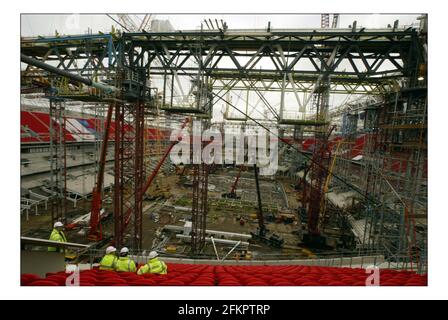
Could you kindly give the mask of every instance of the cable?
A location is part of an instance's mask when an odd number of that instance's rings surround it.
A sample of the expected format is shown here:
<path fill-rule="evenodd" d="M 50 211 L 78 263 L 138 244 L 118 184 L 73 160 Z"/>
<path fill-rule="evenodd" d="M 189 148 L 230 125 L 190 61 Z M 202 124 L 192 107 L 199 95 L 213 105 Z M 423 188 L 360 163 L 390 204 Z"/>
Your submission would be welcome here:
<path fill-rule="evenodd" d="M 109 14 L 106 14 L 106 16 L 107 16 L 111 19 L 116 23 L 122 27 L 124 29 L 129 32 L 131 32 L 129 29 L 115 19 Z"/>

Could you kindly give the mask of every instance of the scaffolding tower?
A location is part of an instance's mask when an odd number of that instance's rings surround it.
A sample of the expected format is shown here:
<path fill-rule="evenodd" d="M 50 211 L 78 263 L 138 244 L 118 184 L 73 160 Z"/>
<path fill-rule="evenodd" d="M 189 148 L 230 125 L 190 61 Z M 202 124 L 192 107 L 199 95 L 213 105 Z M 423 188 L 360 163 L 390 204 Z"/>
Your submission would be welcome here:
<path fill-rule="evenodd" d="M 65 117 L 65 101 L 55 95 L 51 95 L 49 100 L 50 106 L 49 112 L 50 120 L 50 180 L 49 189 L 52 195 L 51 199 L 51 222 L 61 221 L 66 218 L 67 210 L 66 200 L 67 182 L 67 172 L 66 167 L 67 163 L 66 158 L 66 140 Z"/>
<path fill-rule="evenodd" d="M 387 255 L 397 262 L 412 268 L 420 264 L 426 251 L 427 217 L 427 99 L 426 88 L 405 89 L 385 97 L 379 116 L 378 131 L 367 143 L 365 165 L 366 183 L 364 187 L 368 195 L 376 200 L 377 206 L 366 210 L 366 228 L 370 230 L 371 235 L 366 240 L 365 246 L 384 249 Z"/>

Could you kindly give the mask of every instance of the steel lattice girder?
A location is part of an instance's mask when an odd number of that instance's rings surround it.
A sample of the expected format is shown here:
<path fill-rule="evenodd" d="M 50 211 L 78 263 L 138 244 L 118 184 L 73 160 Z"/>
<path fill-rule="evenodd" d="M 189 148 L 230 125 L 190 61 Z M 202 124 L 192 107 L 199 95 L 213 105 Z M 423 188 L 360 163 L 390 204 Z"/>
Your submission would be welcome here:
<path fill-rule="evenodd" d="M 266 32 L 259 31 L 225 32 L 183 32 L 136 34 L 124 34 L 125 45 L 135 54 L 135 61 L 139 61 L 147 55 L 148 67 L 155 58 L 160 62 L 160 66 L 151 66 L 151 74 L 162 74 L 167 70 L 181 72 L 187 75 L 194 75 L 198 68 L 185 65 L 188 60 L 197 61 L 198 57 L 192 52 L 199 47 L 201 54 L 205 58 L 201 68 L 212 77 L 218 77 L 225 73 L 238 77 L 255 77 L 262 72 L 269 78 L 281 77 L 285 73 L 308 75 L 331 74 L 333 82 L 339 77 L 349 78 L 360 81 L 381 76 L 401 77 L 411 75 L 413 56 L 418 54 L 417 35 L 413 29 L 400 31 L 386 30 L 370 32 L 364 31 L 357 32 L 336 30 L 331 32 L 325 31 L 312 31 Z M 336 50 L 334 62 L 328 65 L 324 57 Z M 270 61 L 271 67 L 258 68 L 262 60 Z M 341 69 L 343 62 L 347 66 L 351 66 L 351 71 Z M 229 62 L 225 67 L 221 62 L 224 58 Z M 299 64 L 304 61 L 309 65 L 305 68 Z M 384 70 L 385 62 L 389 63 L 389 68 Z"/>
<path fill-rule="evenodd" d="M 224 90 L 231 87 L 234 90 L 239 90 L 243 91 L 248 90 L 256 90 L 261 92 L 265 91 L 274 92 L 280 92 L 284 89 L 284 92 L 300 92 L 307 93 L 312 91 L 313 87 L 317 80 L 317 76 L 314 81 L 294 81 L 294 86 L 288 81 L 283 89 L 281 80 L 266 80 L 254 81 L 249 85 L 242 79 L 226 79 L 216 78 L 210 82 L 215 90 Z M 350 82 L 331 82 L 330 89 L 330 93 L 339 94 L 361 94 L 380 95 L 389 92 L 398 86 L 396 79 L 391 79 L 387 82 L 384 78 L 380 81 Z M 235 80 L 237 82 L 235 83 L 231 81 Z"/>
<path fill-rule="evenodd" d="M 37 37 L 39 38 L 23 38 L 21 42 L 21 52 L 29 56 L 40 58 L 44 62 L 48 63 L 64 70 L 75 72 L 80 75 L 88 78 L 98 75 L 107 75 L 111 72 L 110 68 L 116 66 L 119 52 L 119 39 L 110 34 L 99 34 L 95 35 L 83 35 L 49 38 Z"/>
<path fill-rule="evenodd" d="M 336 29 L 330 30 L 318 29 L 316 30 L 288 30 L 273 32 L 258 30 L 228 31 L 224 33 L 217 31 L 178 31 L 162 33 L 124 33 L 121 39 L 107 35 L 74 36 L 62 38 L 38 38 L 22 40 L 22 53 L 53 63 L 66 70 L 83 74 L 107 75 L 115 68 L 118 55 L 122 52 L 124 56 L 122 62 L 129 67 L 142 66 L 150 71 L 151 75 L 160 75 L 176 72 L 180 75 L 194 76 L 197 74 L 197 67 L 190 64 L 200 62 L 202 70 L 211 78 L 247 78 L 259 80 L 271 79 L 275 80 L 282 79 L 285 73 L 291 74 L 294 80 L 313 83 L 320 74 L 330 75 L 332 83 L 372 83 L 390 82 L 392 78 L 413 77 L 422 54 L 416 30 L 410 29 L 397 30 L 391 29 L 379 29 L 354 31 L 350 29 Z M 330 65 L 326 64 L 324 57 L 335 51 L 335 58 Z M 263 69 L 258 68 L 263 63 Z M 159 64 L 154 64 L 155 59 Z"/>

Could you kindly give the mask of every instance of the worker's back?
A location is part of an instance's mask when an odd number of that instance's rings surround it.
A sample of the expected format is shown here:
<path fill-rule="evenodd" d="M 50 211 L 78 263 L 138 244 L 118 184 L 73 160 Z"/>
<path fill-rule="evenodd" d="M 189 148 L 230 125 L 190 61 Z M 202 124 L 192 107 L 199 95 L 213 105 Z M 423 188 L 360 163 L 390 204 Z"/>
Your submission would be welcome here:
<path fill-rule="evenodd" d="M 167 266 L 165 262 L 161 261 L 157 258 L 154 258 L 150 260 L 149 259 L 148 263 L 143 266 L 139 269 L 138 274 L 145 274 L 149 273 L 156 274 L 167 274 L 168 270 Z"/>
<path fill-rule="evenodd" d="M 50 241 L 63 242 L 67 242 L 67 240 L 65 234 L 64 235 L 63 231 L 58 231 L 55 227 L 52 231 L 52 232 L 49 239 Z M 55 252 L 59 250 L 55 247 L 48 247 L 48 251 L 53 252 Z M 61 249 L 60 251 L 62 251 Z"/>
<path fill-rule="evenodd" d="M 100 270 L 107 270 L 111 271 L 115 270 L 116 265 L 118 261 L 118 259 L 115 254 L 111 254 L 113 253 L 109 254 L 106 254 L 102 259 L 100 263 Z"/>
<path fill-rule="evenodd" d="M 130 257 L 124 256 L 126 257 L 119 257 L 117 263 L 116 261 L 115 271 L 122 272 L 135 272 L 136 270 L 136 266 L 134 261 L 129 258 Z"/>

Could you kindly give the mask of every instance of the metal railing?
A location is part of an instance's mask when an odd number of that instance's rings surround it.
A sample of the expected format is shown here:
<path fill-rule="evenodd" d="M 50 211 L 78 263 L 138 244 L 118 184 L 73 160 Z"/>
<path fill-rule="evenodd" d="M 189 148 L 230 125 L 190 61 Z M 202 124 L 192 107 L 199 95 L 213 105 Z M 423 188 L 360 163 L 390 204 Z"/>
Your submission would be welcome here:
<path fill-rule="evenodd" d="M 176 254 L 159 252 L 160 257 L 163 261 L 172 263 L 193 264 L 228 265 L 300 265 L 311 266 L 334 267 L 357 268 L 365 268 L 376 267 L 382 269 L 402 270 L 413 271 L 422 274 L 427 273 L 427 267 L 425 263 L 418 265 L 414 264 L 412 268 L 407 256 L 404 256 L 397 260 L 395 255 L 393 260 L 388 258 L 384 251 L 378 250 L 365 250 L 361 251 L 350 251 L 338 253 L 330 252 L 317 253 L 315 258 L 298 258 L 297 255 L 289 254 L 268 254 L 256 255 L 256 259 L 248 260 L 236 260 L 229 258 L 222 260 L 217 260 L 216 255 L 212 254 L 203 254 L 195 256 L 190 256 L 183 254 Z M 105 254 L 105 250 L 90 249 L 83 255 L 88 258 L 88 261 L 91 267 L 95 266 Z M 145 264 L 149 259 L 149 250 L 134 250 L 130 249 L 129 256 L 138 264 Z"/>

